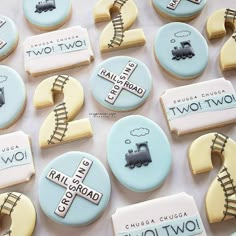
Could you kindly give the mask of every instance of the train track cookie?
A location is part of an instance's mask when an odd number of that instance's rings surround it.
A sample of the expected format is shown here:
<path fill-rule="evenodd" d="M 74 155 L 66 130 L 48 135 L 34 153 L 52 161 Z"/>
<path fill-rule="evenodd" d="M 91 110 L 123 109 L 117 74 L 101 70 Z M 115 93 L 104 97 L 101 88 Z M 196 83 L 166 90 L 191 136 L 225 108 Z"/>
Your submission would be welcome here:
<path fill-rule="evenodd" d="M 222 134 L 216 133 L 209 133 L 198 138 L 192 143 L 189 149 L 189 160 L 190 164 L 193 174 L 198 174 L 203 172 L 207 172 L 213 169 L 212 160 L 212 154 L 216 155 L 222 158 L 222 166 L 217 176 L 210 186 L 206 196 L 206 210 L 208 219 L 210 223 L 220 222 L 225 220 L 232 219 L 236 219 L 236 174 L 235 170 L 236 162 L 235 156 L 236 144 L 233 140 L 226 136 Z"/>
<path fill-rule="evenodd" d="M 27 236 L 31 236 L 33 233 L 35 227 L 36 219 L 36 212 L 34 207 L 30 199 L 24 195 L 20 193 L 14 192 L 7 192 L 9 193 L 4 193 L 0 194 L 0 216 L 7 215 L 11 218 L 11 224 L 10 229 L 3 233 L 4 236 L 20 236 L 18 235 Z"/>
<path fill-rule="evenodd" d="M 133 0 L 99 0 L 96 5 L 94 9 L 94 16 L 95 22 L 102 22 L 111 20 L 111 15 L 109 10 L 118 11 L 117 15 L 106 27 L 101 34 L 100 39 L 100 51 L 103 52 L 111 51 L 115 50 L 144 45 L 146 41 L 144 33 L 142 29 L 127 30 L 132 26 L 136 19 L 138 14 L 138 10 Z"/>
<path fill-rule="evenodd" d="M 59 28 L 70 18 L 72 10 L 72 4 L 71 0 L 41 0 L 43 1 L 35 0 L 24 0 L 23 3 L 23 8 L 25 16 L 28 22 L 35 27 L 41 30 L 49 31 L 58 29 Z"/>
<path fill-rule="evenodd" d="M 202 74 L 208 63 L 208 46 L 206 41 L 202 35 L 196 29 L 189 25 L 184 23 L 174 22 L 176 23 L 170 23 L 163 26 L 158 30 L 155 41 L 154 50 L 155 56 L 157 61 L 164 70 L 168 73 L 174 77 L 178 79 L 192 79 Z"/>
<path fill-rule="evenodd" d="M 64 101 L 57 105 L 54 109 L 49 115 L 44 122 L 40 130 L 39 135 L 39 143 L 40 147 L 44 148 L 84 138 L 91 137 L 93 134 L 91 126 L 89 119 L 84 119 L 73 121 L 73 120 L 78 114 L 83 107 L 84 99 L 84 94 L 83 89 L 79 81 L 69 76 L 65 75 L 58 75 L 49 78 L 40 83 L 35 92 L 34 99 L 34 106 L 37 108 L 42 108 L 54 105 L 54 96 L 56 93 L 60 93 L 64 94 Z"/>
<path fill-rule="evenodd" d="M 236 69 L 236 9 L 220 9 L 212 14 L 209 18 L 207 22 L 206 28 L 208 37 L 210 39 L 222 38 L 222 37 L 226 36 L 227 30 L 233 30 L 233 34 L 232 35 L 227 41 L 222 48 L 220 54 L 220 66 L 222 71 L 226 71 Z"/>
<path fill-rule="evenodd" d="M 68 152 L 55 159 L 46 167 L 41 176 L 39 182 L 39 202 L 42 209 L 47 216 L 56 222 L 71 226 L 80 226 L 87 225 L 95 221 L 104 211 L 110 199 L 111 189 L 111 185 L 108 173 L 100 161 L 96 158 L 89 154 L 78 152 Z"/>
<path fill-rule="evenodd" d="M 153 5 L 156 11 L 162 16 L 170 20 L 177 21 L 189 21 L 195 18 L 200 14 L 204 7 L 206 3 L 206 0 L 161 0 L 163 1 L 155 0 L 151 0 L 153 1 Z"/>
<path fill-rule="evenodd" d="M 1 61 L 7 57 L 14 51 L 18 44 L 18 40 L 19 36 L 18 35 L 18 31 L 15 25 L 15 24 L 10 18 L 0 15 L 0 61 Z"/>
<path fill-rule="evenodd" d="M 113 125 L 108 138 L 107 147 L 107 156 L 109 165 L 113 173 L 120 183 L 132 191 L 141 192 L 146 192 L 151 191 L 159 187 L 165 180 L 170 170 L 172 160 L 171 157 L 171 151 L 169 142 L 165 134 L 159 126 L 152 121 L 142 116 L 132 115 L 121 119 Z"/>
<path fill-rule="evenodd" d="M 0 130 L 5 129 L 13 125 L 19 118 L 22 114 L 24 110 L 26 102 L 26 89 L 23 81 L 19 74 L 15 71 L 9 67 L 1 65 L 0 66 Z"/>

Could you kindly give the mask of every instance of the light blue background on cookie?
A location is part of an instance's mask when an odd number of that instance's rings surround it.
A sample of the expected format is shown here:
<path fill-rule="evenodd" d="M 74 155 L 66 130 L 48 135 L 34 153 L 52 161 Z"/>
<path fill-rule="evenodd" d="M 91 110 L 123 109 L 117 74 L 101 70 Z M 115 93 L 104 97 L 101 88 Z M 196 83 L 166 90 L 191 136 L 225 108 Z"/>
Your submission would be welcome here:
<path fill-rule="evenodd" d="M 158 30 L 155 41 L 154 50 L 157 58 L 162 67 L 167 71 L 176 76 L 184 79 L 191 78 L 195 77 L 201 74 L 206 67 L 208 63 L 208 47 L 207 43 L 205 39 L 196 29 L 189 25 L 184 23 L 174 22 L 176 23 L 170 23 L 163 26 Z M 178 60 L 173 59 L 172 51 L 176 45 L 179 49 L 181 46 L 180 42 L 189 41 L 190 39 L 191 46 L 193 50 L 195 55 L 191 58 L 182 59 Z"/>
<path fill-rule="evenodd" d="M 170 170 L 172 160 L 171 155 L 171 150 L 169 142 L 165 134 L 159 126 L 152 121 L 142 116 L 135 115 L 123 118 L 113 125 L 113 126 L 108 137 L 107 146 L 107 156 L 109 165 L 113 173 L 122 185 L 133 191 L 142 192 L 152 191 L 161 185 L 166 178 Z M 147 141 L 152 161 L 148 166 L 136 167 L 132 169 L 125 167 L 126 163 L 125 155 L 130 149 L 137 150 L 136 143 L 141 143 Z"/>

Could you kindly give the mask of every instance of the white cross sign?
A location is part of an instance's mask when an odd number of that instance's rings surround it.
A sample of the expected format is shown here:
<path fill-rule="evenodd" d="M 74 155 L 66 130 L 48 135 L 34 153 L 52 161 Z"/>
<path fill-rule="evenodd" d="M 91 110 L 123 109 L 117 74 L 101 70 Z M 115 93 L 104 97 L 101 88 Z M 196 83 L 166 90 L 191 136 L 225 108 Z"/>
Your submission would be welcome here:
<path fill-rule="evenodd" d="M 139 65 L 133 62 L 129 61 L 120 75 L 117 75 L 103 68 L 102 68 L 98 74 L 98 76 L 111 82 L 115 84 L 107 96 L 105 100 L 109 103 L 113 105 L 119 96 L 123 89 L 141 98 L 142 98 L 146 91 L 145 89 L 129 81 L 129 79 L 132 75 L 136 68 Z"/>
<path fill-rule="evenodd" d="M 169 4 L 168 3 L 167 8 L 172 9 L 170 10 L 175 10 L 181 1 L 182 0 L 171 0 Z M 189 1 L 196 4 L 200 4 L 202 0 L 187 0 Z"/>
<path fill-rule="evenodd" d="M 92 203 L 97 205 L 99 204 L 101 200 L 103 195 L 97 191 L 83 184 L 83 182 L 91 167 L 93 163 L 92 161 L 86 158 L 83 158 L 76 171 L 73 176 L 73 177 L 68 176 L 54 169 L 51 169 L 48 174 L 46 178 L 59 185 L 67 189 L 63 196 L 54 213 L 60 217 L 64 218 L 66 215 L 74 200 L 77 195 L 84 198 Z"/>

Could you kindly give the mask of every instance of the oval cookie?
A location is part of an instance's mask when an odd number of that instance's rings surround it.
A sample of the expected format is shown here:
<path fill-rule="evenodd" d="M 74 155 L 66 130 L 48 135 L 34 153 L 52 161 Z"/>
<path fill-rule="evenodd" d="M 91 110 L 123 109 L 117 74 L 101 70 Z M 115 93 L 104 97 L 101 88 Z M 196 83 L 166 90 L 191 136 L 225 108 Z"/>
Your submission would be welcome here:
<path fill-rule="evenodd" d="M 157 0 L 153 0 L 153 5 L 156 11 L 162 16 L 168 19 L 176 21 L 188 21 L 193 19 L 199 15 L 204 7 L 206 3 L 206 0 Z"/>
<path fill-rule="evenodd" d="M 123 56 L 114 57 L 104 61 L 99 65 L 97 67 L 92 75 L 90 82 L 92 92 L 96 100 L 103 106 L 111 110 L 120 111 L 126 111 L 134 109 L 142 105 L 146 100 L 150 94 L 152 87 L 152 80 L 151 75 L 147 67 L 143 63 L 139 61 L 134 58 Z"/>
<path fill-rule="evenodd" d="M 132 191 L 141 192 L 146 192 L 154 190 L 160 186 L 166 178 L 170 170 L 171 162 L 171 151 L 169 142 L 163 130 L 156 124 L 152 121 L 142 116 L 134 115 L 123 118 L 113 125 L 108 138 L 107 149 L 107 156 L 109 165 L 113 173 L 120 183 Z"/>
<path fill-rule="evenodd" d="M 16 27 L 14 23 L 10 18 L 0 15 L 0 61 L 4 59 L 14 51 L 18 44 L 18 32 Z"/>
<path fill-rule="evenodd" d="M 81 226 L 90 224 L 98 218 L 105 209 L 110 199 L 111 185 L 108 173 L 100 161 L 91 155 L 86 153 L 76 152 L 70 152 L 62 155 L 51 162 L 45 169 L 40 177 L 39 186 L 39 201 L 42 209 L 47 216 L 53 220 L 59 223 L 72 226 Z"/>
<path fill-rule="evenodd" d="M 20 117 L 24 110 L 26 101 L 26 91 L 24 83 L 22 79 L 18 73 L 9 67 L 0 65 L 0 120 L 0 130 L 3 129 L 7 128 L 15 123 L 18 118 Z"/>
<path fill-rule="evenodd" d="M 154 51 L 157 61 L 165 71 L 176 78 L 181 79 L 192 79 L 198 76 L 203 72 L 206 67 L 208 63 L 208 46 L 203 36 L 196 29 L 189 25 L 184 23 L 174 22 L 176 23 L 170 23 L 165 25 L 159 29 L 155 40 Z"/>
<path fill-rule="evenodd" d="M 39 29 L 47 31 L 54 30 L 59 28 L 67 21 L 71 14 L 71 0 L 41 0 L 43 1 L 35 0 L 24 0 L 23 4 L 23 8 L 25 16 L 29 23 Z"/>

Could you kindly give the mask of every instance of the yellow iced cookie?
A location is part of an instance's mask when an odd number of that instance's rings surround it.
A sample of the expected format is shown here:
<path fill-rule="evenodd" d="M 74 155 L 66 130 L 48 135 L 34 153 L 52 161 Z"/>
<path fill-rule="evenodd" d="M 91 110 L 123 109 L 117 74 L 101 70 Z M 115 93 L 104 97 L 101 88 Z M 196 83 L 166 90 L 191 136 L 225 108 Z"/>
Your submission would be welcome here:
<path fill-rule="evenodd" d="M 0 216 L 4 215 L 8 215 L 11 219 L 11 224 L 10 229 L 6 231 L 8 232 L 3 233 L 4 236 L 31 236 L 33 233 L 35 227 L 36 219 L 36 212 L 34 207 L 30 199 L 24 195 L 20 193 L 13 192 L 10 192 L 6 193 L 0 194 Z"/>
<path fill-rule="evenodd" d="M 54 95 L 60 93 L 64 94 L 64 101 L 57 105 L 54 109 L 49 115 L 44 122 L 40 130 L 39 135 L 39 143 L 40 147 L 45 148 L 55 145 L 64 143 L 84 138 L 91 137 L 93 134 L 91 126 L 89 119 L 84 119 L 72 121 L 78 114 L 83 106 L 84 100 L 84 94 L 83 89 L 79 81 L 69 76 L 63 75 L 57 75 L 49 78 L 40 83 L 35 92 L 34 97 L 34 106 L 37 108 L 42 108 L 54 105 Z"/>
<path fill-rule="evenodd" d="M 193 174 L 197 174 L 209 171 L 213 169 L 212 161 L 211 158 L 213 154 L 221 157 L 222 161 L 222 167 L 217 176 L 211 185 L 206 196 L 206 210 L 208 219 L 210 223 L 218 222 L 234 218 L 236 217 L 236 187 L 235 183 L 236 179 L 236 160 L 235 156 L 236 150 L 236 144 L 233 140 L 222 134 L 216 133 L 209 133 L 198 138 L 193 142 L 189 149 L 189 160 L 190 164 Z"/>
<path fill-rule="evenodd" d="M 138 46 L 144 45 L 146 41 L 144 33 L 142 29 L 127 30 L 132 26 L 136 19 L 138 14 L 138 10 L 133 0 L 99 0 L 95 6 L 94 11 L 94 16 L 95 22 L 112 21 L 105 28 L 101 34 L 100 39 L 100 51 L 104 52 Z M 113 20 L 109 11 L 118 13 Z"/>
<path fill-rule="evenodd" d="M 222 71 L 226 71 L 234 69 L 236 69 L 236 31 L 235 33 L 236 27 L 236 10 L 232 9 L 221 9 L 212 14 L 209 18 L 206 26 L 208 38 L 211 39 L 221 38 L 225 36 L 227 32 L 227 30 L 231 30 L 234 32 L 230 38 L 224 45 L 221 50 L 220 55 L 220 64 Z"/>

